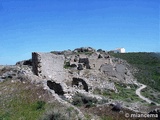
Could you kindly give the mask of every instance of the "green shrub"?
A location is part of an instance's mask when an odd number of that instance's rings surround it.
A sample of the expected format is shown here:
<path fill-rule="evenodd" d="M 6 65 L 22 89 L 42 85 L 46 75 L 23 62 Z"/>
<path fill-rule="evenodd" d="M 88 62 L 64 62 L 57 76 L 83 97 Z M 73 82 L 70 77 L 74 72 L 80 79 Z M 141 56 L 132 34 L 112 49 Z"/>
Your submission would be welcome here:
<path fill-rule="evenodd" d="M 82 98 L 79 96 L 74 96 L 72 103 L 73 105 L 82 106 L 83 104 Z"/>
<path fill-rule="evenodd" d="M 93 106 L 98 102 L 96 98 L 89 97 L 79 93 L 77 94 L 75 94 L 74 98 L 73 96 L 73 100 L 72 104 L 75 105 L 80 106 L 85 105 L 87 107 L 92 107 Z"/>
<path fill-rule="evenodd" d="M 64 68 L 67 69 L 68 69 L 72 66 L 70 66 L 70 62 L 66 62 L 65 60 L 64 64 Z"/>
<path fill-rule="evenodd" d="M 48 110 L 46 110 L 46 111 L 43 115 L 39 120 L 74 120 L 78 118 L 78 114 L 77 116 L 78 112 L 72 107 L 70 107 L 55 105 L 53 106 L 52 104 Z"/>
<path fill-rule="evenodd" d="M 44 107 L 46 103 L 43 101 L 37 101 L 35 105 L 36 110 L 40 110 L 45 108 Z"/>
<path fill-rule="evenodd" d="M 66 120 L 66 117 L 64 116 L 59 112 L 52 112 L 47 114 L 46 114 L 42 120 Z"/>
<path fill-rule="evenodd" d="M 5 112 L 4 114 L 0 114 L 0 120 L 9 120 L 9 119 L 11 116 L 9 112 Z"/>

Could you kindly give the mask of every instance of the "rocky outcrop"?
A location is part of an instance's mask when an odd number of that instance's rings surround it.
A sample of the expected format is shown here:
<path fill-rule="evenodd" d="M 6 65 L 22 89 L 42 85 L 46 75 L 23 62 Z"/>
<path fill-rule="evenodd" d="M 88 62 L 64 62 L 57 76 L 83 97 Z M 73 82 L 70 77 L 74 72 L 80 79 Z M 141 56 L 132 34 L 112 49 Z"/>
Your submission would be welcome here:
<path fill-rule="evenodd" d="M 103 72 L 103 73 L 113 77 L 117 76 L 116 75 L 116 74 L 115 70 L 114 70 L 112 65 L 110 64 L 102 64 L 100 67 L 100 71 Z"/>
<path fill-rule="evenodd" d="M 113 108 L 112 109 L 113 111 L 120 112 L 120 111 L 122 108 L 121 104 L 119 103 L 115 103 L 117 104 L 113 104 Z"/>
<path fill-rule="evenodd" d="M 25 60 L 17 62 L 16 65 L 20 66 L 25 65 L 32 66 L 32 59 L 28 59 L 30 60 Z"/>
<path fill-rule="evenodd" d="M 17 79 L 17 78 L 19 75 L 19 69 L 18 71 L 19 67 L 15 66 L 6 66 L 1 69 L 0 70 L 0 82 L 3 82 L 5 80 L 10 79 L 14 80 L 12 79 Z"/>
<path fill-rule="evenodd" d="M 84 90 L 91 93 L 96 89 L 106 90 L 107 89 L 117 92 L 117 90 L 113 82 L 109 82 L 108 79 L 111 79 L 116 80 L 120 82 L 127 83 L 127 84 L 132 82 L 133 77 L 132 77 L 130 72 L 126 65 L 121 62 L 118 61 L 111 57 L 104 57 L 110 55 L 106 54 L 102 54 L 95 52 L 91 54 L 75 54 L 71 52 L 69 52 L 73 54 L 68 54 L 67 56 L 62 54 L 46 53 L 38 53 L 36 52 L 32 53 L 32 62 L 33 70 L 34 74 L 42 78 L 43 79 L 50 79 L 53 83 L 58 84 L 62 87 L 64 94 L 71 94 L 66 96 L 71 96 L 75 93 L 75 89 L 80 92 L 82 90 Z M 93 49 L 83 48 L 79 48 L 81 49 L 76 49 L 78 50 L 87 52 L 89 50 L 94 51 Z M 55 89 L 51 89 L 54 90 L 56 94 L 57 92 L 56 87 L 53 87 Z M 95 76 L 95 77 L 93 81 L 93 76 Z M 47 86 L 51 88 L 53 88 L 51 86 Z M 107 79 L 105 80 L 102 79 Z"/>
<path fill-rule="evenodd" d="M 73 52 L 83 53 L 88 52 L 95 52 L 96 50 L 90 47 L 83 47 L 79 48 L 76 48 Z"/>
<path fill-rule="evenodd" d="M 133 77 L 130 70 L 128 69 L 126 65 L 120 63 L 116 63 L 114 64 L 102 64 L 100 67 L 100 71 L 107 75 L 108 77 L 112 77 L 115 78 L 120 81 L 124 83 L 128 83 L 126 84 L 134 82 L 133 81 Z"/>

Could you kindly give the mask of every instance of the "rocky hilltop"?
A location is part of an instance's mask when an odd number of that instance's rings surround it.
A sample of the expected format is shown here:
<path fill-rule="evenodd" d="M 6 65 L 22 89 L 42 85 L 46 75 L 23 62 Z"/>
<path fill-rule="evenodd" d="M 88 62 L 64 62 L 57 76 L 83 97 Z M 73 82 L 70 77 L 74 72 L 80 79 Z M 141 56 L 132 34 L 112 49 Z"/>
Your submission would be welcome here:
<path fill-rule="evenodd" d="M 132 84 L 134 83 L 134 79 L 131 73 L 131 70 L 129 64 L 128 64 L 124 61 L 120 59 L 116 59 L 112 57 L 108 54 L 107 53 L 103 53 L 95 52 L 95 50 L 91 48 L 78 48 L 80 49 L 76 49 L 73 51 L 66 51 L 61 53 L 57 52 L 47 53 L 35 53 L 37 52 L 32 53 L 32 57 L 33 73 L 43 79 L 46 79 L 61 85 L 59 86 L 61 86 L 65 96 L 69 96 L 69 98 L 73 96 L 70 96 L 77 92 L 84 92 L 93 93 L 95 89 L 101 89 L 99 90 L 107 89 L 112 90 L 116 92 L 117 91 L 114 82 L 118 82 L 126 84 Z M 56 90 L 54 91 L 58 91 L 60 90 Z"/>
<path fill-rule="evenodd" d="M 1 66 L 0 81 L 3 82 L 7 79 L 10 79 L 13 83 L 18 81 L 23 82 L 29 82 L 38 86 L 42 86 L 42 90 L 43 89 L 51 93 L 55 100 L 64 105 L 69 107 L 73 107 L 78 113 L 74 119 L 86 119 L 85 112 L 87 108 L 90 113 L 91 118 L 95 119 L 99 119 L 100 113 L 98 112 L 94 114 L 92 108 L 104 110 L 104 106 L 114 111 L 124 111 L 120 114 L 123 120 L 125 117 L 125 111 L 147 113 L 156 108 L 157 108 L 158 103 L 141 97 L 140 91 L 143 84 L 139 83 L 133 75 L 138 70 L 122 59 L 113 57 L 110 53 L 100 49 L 96 50 L 90 47 L 81 47 L 83 48 L 78 48 L 72 51 L 71 50 L 59 51 L 54 51 L 46 53 L 38 52 L 32 52 L 32 59 L 17 62 L 15 66 Z M 149 104 L 153 105 L 151 108 Z M 111 114 L 110 112 L 107 113 Z"/>

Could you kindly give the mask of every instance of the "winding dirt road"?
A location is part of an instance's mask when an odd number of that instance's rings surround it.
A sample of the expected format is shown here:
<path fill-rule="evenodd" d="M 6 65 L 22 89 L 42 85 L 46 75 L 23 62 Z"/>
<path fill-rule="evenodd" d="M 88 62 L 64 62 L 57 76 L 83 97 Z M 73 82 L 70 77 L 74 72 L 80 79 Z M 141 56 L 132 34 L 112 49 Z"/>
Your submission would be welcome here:
<path fill-rule="evenodd" d="M 154 102 L 145 97 L 140 94 L 142 93 L 140 93 L 142 89 L 146 88 L 146 85 L 142 84 L 141 83 L 141 87 L 136 90 L 136 94 L 142 99 L 149 103 Z"/>

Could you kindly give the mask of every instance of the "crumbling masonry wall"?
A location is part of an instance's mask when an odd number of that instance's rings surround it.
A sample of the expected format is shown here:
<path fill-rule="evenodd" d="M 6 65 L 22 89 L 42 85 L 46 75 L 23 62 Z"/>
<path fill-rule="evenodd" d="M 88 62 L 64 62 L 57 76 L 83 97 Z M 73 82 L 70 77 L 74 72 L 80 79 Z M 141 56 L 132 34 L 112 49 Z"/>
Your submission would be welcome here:
<path fill-rule="evenodd" d="M 33 64 L 32 62 L 33 70 L 34 74 L 39 76 L 43 78 L 49 78 L 54 80 L 57 81 L 63 80 L 65 76 L 63 69 L 64 71 L 63 65 L 64 67 L 64 61 L 65 59 L 63 55 L 57 55 L 50 53 L 43 53 L 33 52 L 32 54 L 32 58 Z"/>

